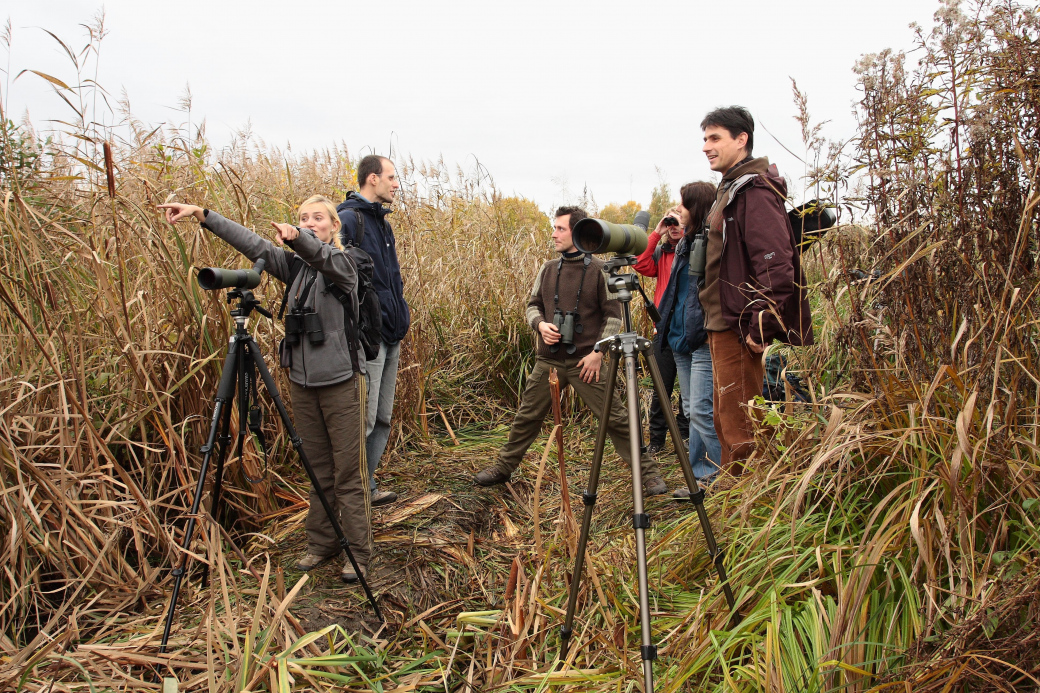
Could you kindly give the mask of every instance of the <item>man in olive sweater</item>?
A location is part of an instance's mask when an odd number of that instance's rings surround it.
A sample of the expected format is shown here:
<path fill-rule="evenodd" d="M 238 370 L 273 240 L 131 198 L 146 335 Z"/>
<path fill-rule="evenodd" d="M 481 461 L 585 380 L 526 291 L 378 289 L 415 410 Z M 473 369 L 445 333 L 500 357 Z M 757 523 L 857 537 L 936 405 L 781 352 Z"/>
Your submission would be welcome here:
<path fill-rule="evenodd" d="M 560 257 L 546 262 L 537 275 L 526 312 L 528 323 L 537 334 L 537 357 L 507 442 L 500 451 L 496 464 L 475 475 L 474 482 L 481 486 L 491 486 L 509 481 L 528 448 L 539 436 L 543 422 L 551 407 L 549 372 L 553 367 L 557 370 L 561 388 L 569 384 L 597 416 L 602 410 L 606 381 L 599 378 L 603 354 L 593 351 L 596 341 L 620 332 L 622 325 L 621 305 L 608 290 L 603 261 L 583 254 L 574 247 L 571 235 L 572 226 L 587 216 L 579 207 L 561 207 L 556 213 L 552 238 Z M 631 464 L 628 418 L 626 409 L 615 392 L 610 412 L 607 430 L 616 450 L 626 463 Z M 664 494 L 668 490 L 653 459 L 648 456 L 641 459 L 641 469 L 646 495 Z M 570 344 L 552 320 L 557 310 L 562 315 L 572 314 L 575 327 Z"/>

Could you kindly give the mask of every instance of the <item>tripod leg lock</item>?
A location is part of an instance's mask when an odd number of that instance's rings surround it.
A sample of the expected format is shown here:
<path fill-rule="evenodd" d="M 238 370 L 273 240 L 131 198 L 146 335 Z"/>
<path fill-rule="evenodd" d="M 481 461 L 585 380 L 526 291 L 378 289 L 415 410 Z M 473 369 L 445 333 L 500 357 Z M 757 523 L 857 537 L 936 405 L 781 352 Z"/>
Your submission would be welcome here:
<path fill-rule="evenodd" d="M 646 529 L 650 527 L 650 519 L 647 513 L 633 514 L 633 527 L 636 529 Z"/>
<path fill-rule="evenodd" d="M 596 502 L 597 497 L 597 493 L 590 493 L 586 490 L 582 495 L 583 504 L 586 506 L 594 506 Z"/>
<path fill-rule="evenodd" d="M 211 452 L 213 448 L 213 444 L 205 444 L 199 448 L 199 452 L 204 455 Z"/>
<path fill-rule="evenodd" d="M 172 570 L 171 575 L 175 577 L 179 577 L 185 574 L 185 570 L 184 566 L 177 566 Z"/>
<path fill-rule="evenodd" d="M 559 631 L 561 639 L 565 643 L 569 642 L 572 635 L 572 628 L 568 628 L 567 626 L 561 626 Z"/>
<path fill-rule="evenodd" d="M 719 547 L 716 552 L 712 557 L 712 561 L 716 568 L 720 568 L 723 562 L 725 550 Z"/>
<path fill-rule="evenodd" d="M 698 488 L 697 492 L 690 494 L 689 500 L 696 505 L 703 505 L 706 494 L 704 488 Z"/>
<path fill-rule="evenodd" d="M 641 647 L 641 654 L 642 660 L 647 661 L 651 661 L 657 659 L 657 649 L 658 649 L 656 645 L 645 645 Z"/>

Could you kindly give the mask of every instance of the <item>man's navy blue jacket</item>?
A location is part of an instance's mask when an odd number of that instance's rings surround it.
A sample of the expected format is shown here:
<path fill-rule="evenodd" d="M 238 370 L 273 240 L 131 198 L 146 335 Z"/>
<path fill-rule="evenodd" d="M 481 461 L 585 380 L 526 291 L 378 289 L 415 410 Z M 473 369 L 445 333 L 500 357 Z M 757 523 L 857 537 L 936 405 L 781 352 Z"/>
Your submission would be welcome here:
<path fill-rule="evenodd" d="M 684 237 L 677 244 L 668 284 L 659 306 L 661 321 L 655 326 L 662 339 L 662 344 L 670 344 L 669 330 L 676 306 L 681 297 L 676 296 L 679 283 L 677 279 L 679 272 L 689 272 L 689 240 Z M 679 353 L 690 353 L 700 347 L 707 339 L 707 332 L 704 326 L 704 314 L 698 295 L 698 286 L 691 276 L 684 304 L 685 310 L 684 323 L 685 329 L 684 340 L 686 349 Z"/>
<path fill-rule="evenodd" d="M 372 257 L 374 267 L 373 283 L 380 302 L 382 314 L 382 341 L 392 345 L 402 340 L 410 327 L 410 310 L 403 296 L 403 284 L 393 231 L 385 216 L 391 212 L 377 202 L 369 202 L 354 192 L 349 192 L 344 202 L 336 208 L 342 225 L 341 236 L 344 243 L 353 242 L 357 236 L 357 217 L 354 209 L 359 210 L 364 219 L 364 233 L 360 247 Z"/>

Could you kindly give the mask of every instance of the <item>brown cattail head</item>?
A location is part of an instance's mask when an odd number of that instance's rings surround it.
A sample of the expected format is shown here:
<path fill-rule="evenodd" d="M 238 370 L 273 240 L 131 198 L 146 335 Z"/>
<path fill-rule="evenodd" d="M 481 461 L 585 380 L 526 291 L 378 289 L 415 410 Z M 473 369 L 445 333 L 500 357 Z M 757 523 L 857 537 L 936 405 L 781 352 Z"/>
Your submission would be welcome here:
<path fill-rule="evenodd" d="M 112 152 L 110 144 L 107 141 L 103 143 L 103 148 L 108 191 L 109 196 L 114 199 L 116 195 L 114 171 Z"/>

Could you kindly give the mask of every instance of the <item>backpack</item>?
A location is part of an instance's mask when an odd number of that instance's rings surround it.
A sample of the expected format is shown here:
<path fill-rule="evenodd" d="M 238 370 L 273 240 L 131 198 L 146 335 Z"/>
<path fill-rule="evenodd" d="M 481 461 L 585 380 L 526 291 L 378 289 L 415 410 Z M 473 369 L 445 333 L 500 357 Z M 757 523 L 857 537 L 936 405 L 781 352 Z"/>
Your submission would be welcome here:
<path fill-rule="evenodd" d="M 826 232 L 835 226 L 836 216 L 832 208 L 826 207 L 818 200 L 814 199 L 788 212 L 788 216 L 795 236 L 796 246 L 800 253 L 822 237 Z"/>
<path fill-rule="evenodd" d="M 361 248 L 365 228 L 363 216 L 358 208 L 354 208 L 357 224 L 356 239 L 345 238 L 345 251 L 354 260 L 357 267 L 358 279 L 357 289 L 359 316 L 357 323 L 358 337 L 368 359 L 374 359 L 378 354 L 382 336 L 382 311 L 378 295 L 375 289 L 373 280 L 375 269 L 371 256 Z"/>

